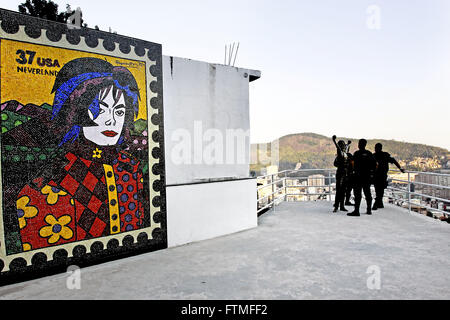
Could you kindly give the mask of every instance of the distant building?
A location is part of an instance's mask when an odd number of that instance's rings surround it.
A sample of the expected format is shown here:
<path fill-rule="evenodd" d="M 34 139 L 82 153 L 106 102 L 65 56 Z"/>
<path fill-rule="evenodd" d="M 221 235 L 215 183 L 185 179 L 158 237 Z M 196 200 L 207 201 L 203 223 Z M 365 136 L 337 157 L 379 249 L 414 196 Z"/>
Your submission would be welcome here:
<path fill-rule="evenodd" d="M 442 168 L 441 167 L 441 161 L 436 157 L 432 158 L 416 157 L 413 160 L 408 163 L 409 166 L 413 166 L 414 167 L 419 168 L 422 170 L 430 169 L 434 170 Z"/>
<path fill-rule="evenodd" d="M 266 175 L 268 175 L 277 174 L 278 172 L 278 166 L 276 165 L 270 165 L 272 166 L 267 166 L 266 169 Z"/>
<path fill-rule="evenodd" d="M 325 176 L 321 174 L 316 174 L 308 176 L 307 184 L 308 186 L 308 194 L 310 194 L 313 196 L 308 196 L 310 201 L 318 200 L 320 196 L 325 190 L 326 189 L 322 186 L 325 186 Z"/>
<path fill-rule="evenodd" d="M 308 178 L 308 186 L 324 186 L 325 184 L 325 176 L 321 174 L 317 174 L 313 175 L 310 175 Z"/>

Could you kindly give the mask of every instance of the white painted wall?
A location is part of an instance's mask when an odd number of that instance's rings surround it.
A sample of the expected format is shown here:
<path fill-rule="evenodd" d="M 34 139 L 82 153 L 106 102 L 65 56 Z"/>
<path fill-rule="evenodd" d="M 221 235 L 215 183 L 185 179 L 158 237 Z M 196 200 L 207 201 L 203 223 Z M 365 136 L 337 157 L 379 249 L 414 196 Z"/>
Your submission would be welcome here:
<path fill-rule="evenodd" d="M 166 189 L 167 203 L 167 216 L 168 246 L 171 247 L 188 243 L 212 238 L 252 228 L 257 226 L 256 201 L 256 179 L 211 183 L 207 183 L 169 187 Z"/>
<path fill-rule="evenodd" d="M 260 73 L 256 71 L 174 57 L 163 56 L 163 76 L 166 176 L 167 185 L 189 183 L 218 178 L 231 177 L 240 178 L 249 176 L 250 151 L 249 130 L 250 126 L 249 117 L 249 77 L 259 77 Z M 248 135 L 243 140 L 243 149 L 236 140 L 226 139 L 228 129 L 238 130 Z M 214 141 L 222 140 L 222 156 L 215 156 L 220 153 L 208 153 L 208 146 Z M 180 150 L 188 150 L 188 155 L 183 158 L 189 161 L 181 161 Z M 179 134 L 188 133 L 190 139 L 181 139 Z M 214 135 L 205 138 L 204 133 L 209 129 L 215 129 L 208 132 Z M 213 158 L 205 159 L 204 154 L 214 154 Z M 233 152 L 235 156 L 233 160 L 227 159 Z"/>

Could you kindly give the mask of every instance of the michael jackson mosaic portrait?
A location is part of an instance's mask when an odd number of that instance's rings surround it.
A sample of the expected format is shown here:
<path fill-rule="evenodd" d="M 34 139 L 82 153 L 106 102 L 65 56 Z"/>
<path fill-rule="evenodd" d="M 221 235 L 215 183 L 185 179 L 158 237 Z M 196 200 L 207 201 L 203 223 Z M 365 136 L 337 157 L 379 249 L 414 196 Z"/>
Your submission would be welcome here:
<path fill-rule="evenodd" d="M 76 261 L 95 261 L 95 255 L 110 256 L 131 252 L 138 247 L 144 252 L 167 247 L 165 209 L 162 103 L 161 45 L 84 28 L 80 30 L 69 30 L 66 26 L 1 10 L 0 21 L 1 105 L 1 170 L 0 269 L 2 274 L 35 269 L 37 264 L 53 263 L 57 260 L 67 265 Z"/>

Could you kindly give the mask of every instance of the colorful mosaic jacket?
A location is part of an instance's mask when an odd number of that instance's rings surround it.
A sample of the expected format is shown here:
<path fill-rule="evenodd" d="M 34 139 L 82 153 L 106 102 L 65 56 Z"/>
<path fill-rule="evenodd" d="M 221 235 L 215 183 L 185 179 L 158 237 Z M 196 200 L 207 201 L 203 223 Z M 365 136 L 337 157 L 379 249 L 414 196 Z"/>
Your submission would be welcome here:
<path fill-rule="evenodd" d="M 24 251 L 72 242 L 106 236 L 142 228 L 144 212 L 142 201 L 143 197 L 143 177 L 137 160 L 126 152 L 113 149 L 106 150 L 83 148 L 83 152 L 66 152 L 65 158 L 60 167 L 56 164 L 47 169 L 30 183 L 23 187 L 17 198 L 17 211 L 21 238 Z"/>

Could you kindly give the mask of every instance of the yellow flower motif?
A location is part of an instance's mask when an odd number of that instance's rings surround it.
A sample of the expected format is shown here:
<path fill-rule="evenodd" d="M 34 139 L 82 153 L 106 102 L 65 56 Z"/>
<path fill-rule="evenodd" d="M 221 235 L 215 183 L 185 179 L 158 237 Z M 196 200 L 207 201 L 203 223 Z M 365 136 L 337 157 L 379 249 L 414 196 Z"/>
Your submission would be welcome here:
<path fill-rule="evenodd" d="M 28 251 L 32 249 L 32 248 L 31 244 L 27 243 L 23 243 L 22 248 L 23 246 L 23 251 Z"/>
<path fill-rule="evenodd" d="M 101 158 L 101 155 L 102 151 L 97 148 L 93 151 L 93 158 Z"/>
<path fill-rule="evenodd" d="M 27 196 L 23 196 L 16 201 L 19 224 L 20 229 L 22 229 L 26 226 L 27 222 L 26 223 L 26 218 L 31 218 L 35 217 L 38 213 L 38 209 L 36 207 L 32 206 L 27 206 L 27 205 L 30 201 L 29 197 Z"/>
<path fill-rule="evenodd" d="M 67 240 L 73 237 L 73 231 L 66 225 L 71 222 L 72 218 L 68 215 L 64 215 L 57 219 L 52 215 L 50 214 L 45 217 L 45 222 L 50 225 L 42 227 L 39 231 L 39 234 L 41 237 L 48 238 L 47 240 L 49 244 L 56 243 L 61 237 L 66 240 Z"/>
<path fill-rule="evenodd" d="M 41 189 L 41 193 L 45 195 L 48 195 L 46 200 L 48 204 L 52 205 L 56 203 L 58 201 L 58 197 L 61 195 L 67 195 L 67 192 L 65 192 L 57 188 L 47 185 Z"/>

